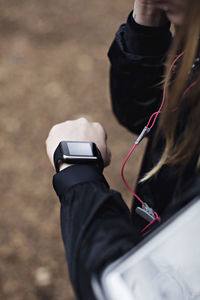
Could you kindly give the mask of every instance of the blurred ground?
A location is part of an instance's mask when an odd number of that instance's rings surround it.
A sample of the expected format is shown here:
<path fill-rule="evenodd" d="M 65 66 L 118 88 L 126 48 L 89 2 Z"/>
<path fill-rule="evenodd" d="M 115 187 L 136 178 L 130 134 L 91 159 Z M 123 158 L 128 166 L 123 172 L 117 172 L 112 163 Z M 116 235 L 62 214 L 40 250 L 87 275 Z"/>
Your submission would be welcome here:
<path fill-rule="evenodd" d="M 23 0 L 19 1 L 13 0 L 6 1 L 0 0 L 0 108 L 0 165 L 1 169 L 0 178 L 1 183 L 0 190 L 1 199 L 0 222 L 0 300 L 68 300 L 75 299 L 68 277 L 64 251 L 60 233 L 59 220 L 59 202 L 51 186 L 53 171 L 46 156 L 44 143 L 50 128 L 56 123 L 84 115 L 102 123 L 108 132 L 108 142 L 112 152 L 112 164 L 105 172 L 111 187 L 121 191 L 128 204 L 130 204 L 131 196 L 126 190 L 120 179 L 120 169 L 123 159 L 134 141 L 134 137 L 119 125 L 112 114 L 109 99 L 108 76 L 109 64 L 106 56 L 108 48 L 119 25 L 126 20 L 128 14 L 132 7 L 131 1 L 107 0 L 98 1 L 86 0 L 82 1 L 74 0 Z M 130 183 L 134 185 L 140 161 L 138 157 L 141 152 L 141 147 L 134 160 L 129 162 L 126 173 Z"/>

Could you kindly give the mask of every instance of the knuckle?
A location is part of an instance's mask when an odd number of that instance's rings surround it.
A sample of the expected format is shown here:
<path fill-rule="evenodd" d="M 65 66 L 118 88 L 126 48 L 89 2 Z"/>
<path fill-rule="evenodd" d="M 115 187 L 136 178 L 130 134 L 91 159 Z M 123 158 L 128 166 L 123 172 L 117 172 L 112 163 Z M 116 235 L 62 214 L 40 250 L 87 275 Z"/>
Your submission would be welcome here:
<path fill-rule="evenodd" d="M 49 135 L 52 135 L 55 131 L 55 124 L 50 130 Z"/>
<path fill-rule="evenodd" d="M 96 122 L 94 123 L 96 127 L 102 131 L 104 131 L 104 129 L 102 125 L 98 122 Z"/>
<path fill-rule="evenodd" d="M 81 117 L 79 120 L 83 123 L 89 122 L 88 121 L 85 117 Z"/>
<path fill-rule="evenodd" d="M 103 126 L 99 123 L 98 123 L 97 127 L 99 131 L 99 133 L 103 135 L 106 140 L 107 138 L 107 134 Z"/>
<path fill-rule="evenodd" d="M 60 124 L 55 124 L 51 129 L 49 133 L 49 136 L 56 135 L 60 130 L 63 126 L 63 123 L 58 123 Z"/>

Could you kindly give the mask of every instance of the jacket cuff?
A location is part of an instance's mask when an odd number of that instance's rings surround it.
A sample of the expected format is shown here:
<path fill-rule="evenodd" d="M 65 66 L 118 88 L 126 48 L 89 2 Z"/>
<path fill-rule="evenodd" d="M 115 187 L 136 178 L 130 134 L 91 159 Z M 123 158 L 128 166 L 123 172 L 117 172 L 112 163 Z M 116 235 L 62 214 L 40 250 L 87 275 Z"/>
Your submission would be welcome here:
<path fill-rule="evenodd" d="M 132 15 L 133 12 L 131 12 L 128 17 L 126 26 L 124 30 L 124 42 L 127 48 L 127 51 L 136 55 L 149 56 L 158 56 L 162 55 L 167 51 L 170 44 L 171 38 L 170 26 L 170 22 L 158 27 L 153 27 L 141 25 L 135 22 Z"/>
<path fill-rule="evenodd" d="M 109 186 L 105 178 L 102 173 L 96 166 L 84 165 L 74 165 L 69 167 L 54 175 L 53 178 L 53 185 L 54 189 L 58 196 L 59 197 L 63 195 L 66 191 L 67 190 L 73 186 L 80 183 L 90 182 L 94 182 L 95 181 L 103 183 L 109 188 Z"/>

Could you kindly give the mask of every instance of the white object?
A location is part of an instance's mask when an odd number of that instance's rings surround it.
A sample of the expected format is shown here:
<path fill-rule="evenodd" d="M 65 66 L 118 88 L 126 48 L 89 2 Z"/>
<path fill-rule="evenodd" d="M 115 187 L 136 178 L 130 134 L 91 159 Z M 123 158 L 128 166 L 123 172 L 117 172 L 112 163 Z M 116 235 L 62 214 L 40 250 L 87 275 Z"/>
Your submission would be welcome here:
<path fill-rule="evenodd" d="M 101 283 L 94 280 L 92 283 L 98 300 L 177 300 L 200 300 L 200 198 L 193 200 L 189 205 L 179 212 L 157 230 L 143 242 L 124 256 L 106 268 L 101 277 Z"/>

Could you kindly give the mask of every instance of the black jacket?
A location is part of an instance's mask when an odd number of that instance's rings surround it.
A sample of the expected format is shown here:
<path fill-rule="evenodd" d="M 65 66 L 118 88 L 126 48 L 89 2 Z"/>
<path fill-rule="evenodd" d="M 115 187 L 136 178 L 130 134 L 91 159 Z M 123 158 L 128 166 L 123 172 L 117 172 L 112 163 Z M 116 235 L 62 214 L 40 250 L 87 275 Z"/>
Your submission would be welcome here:
<path fill-rule="evenodd" d="M 135 201 L 131 213 L 118 192 L 110 189 L 103 175 L 95 167 L 84 165 L 82 166 L 72 166 L 55 175 L 53 179 L 53 184 L 61 203 L 61 229 L 66 252 L 70 276 L 78 299 L 95 299 L 91 286 L 91 278 L 93 274 L 100 274 L 103 268 L 138 244 L 143 238 L 140 231 L 147 223 L 134 213 L 135 209 L 139 204 Z M 130 15 L 126 24 L 121 26 L 109 51 L 109 56 L 111 63 L 110 81 L 113 110 L 120 123 L 133 132 L 139 134 L 145 125 L 150 115 L 158 109 L 163 91 L 156 84 L 161 81 L 163 73 L 163 64 L 171 39 L 169 24 L 158 28 L 150 28 L 136 24 Z M 194 159 L 181 174 L 175 167 L 163 167 L 156 177 L 143 184 L 137 184 L 137 194 L 155 210 L 164 220 L 168 218 L 200 193 L 200 177 L 195 167 L 196 159 Z M 140 175 L 149 170 L 161 155 L 164 143 L 163 137 L 160 137 L 153 155 L 151 149 L 154 133 L 152 130 L 144 158 Z"/>

